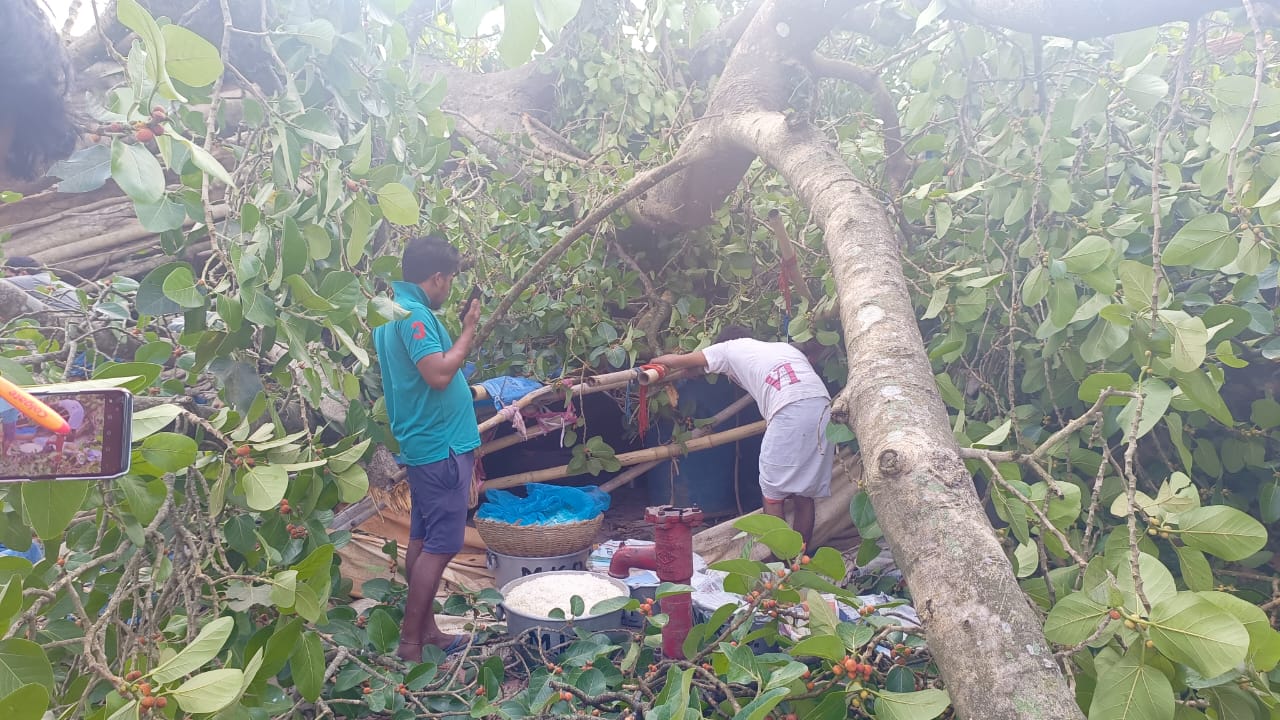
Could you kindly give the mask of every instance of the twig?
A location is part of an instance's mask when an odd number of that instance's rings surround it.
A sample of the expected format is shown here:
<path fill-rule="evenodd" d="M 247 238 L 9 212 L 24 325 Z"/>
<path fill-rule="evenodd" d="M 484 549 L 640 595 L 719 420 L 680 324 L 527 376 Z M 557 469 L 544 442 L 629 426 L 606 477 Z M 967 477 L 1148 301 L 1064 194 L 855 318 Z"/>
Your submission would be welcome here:
<path fill-rule="evenodd" d="M 547 268 L 581 237 L 616 211 L 666 178 L 679 172 L 694 163 L 703 160 L 700 154 L 691 154 L 675 158 L 663 165 L 635 179 L 625 188 L 611 197 L 577 224 L 514 283 L 484 326 L 476 333 L 474 346 L 482 346 L 489 336 L 509 311 L 519 297 L 534 281 L 543 276 Z"/>
<path fill-rule="evenodd" d="M 1068 538 L 1052 523 L 1044 512 L 1029 498 L 1003 478 L 996 465 L 989 458 L 982 456 L 982 461 L 986 464 L 994 479 L 998 483 L 1007 491 L 1031 509 L 1041 523 L 1043 528 L 1054 534 L 1062 544 L 1065 550 L 1082 570 L 1087 567 L 1088 563 L 1071 544 Z"/>

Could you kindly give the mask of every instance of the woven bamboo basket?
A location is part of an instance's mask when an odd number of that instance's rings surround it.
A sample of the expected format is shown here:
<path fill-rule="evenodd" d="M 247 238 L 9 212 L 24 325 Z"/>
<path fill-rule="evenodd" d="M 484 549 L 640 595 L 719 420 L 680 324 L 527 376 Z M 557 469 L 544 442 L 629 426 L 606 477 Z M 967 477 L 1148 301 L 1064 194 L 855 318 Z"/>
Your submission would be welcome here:
<path fill-rule="evenodd" d="M 603 522 L 603 513 L 590 520 L 552 525 L 515 525 L 487 519 L 475 518 L 475 527 L 490 550 L 499 554 L 518 557 L 556 557 L 580 552 L 594 544 Z"/>

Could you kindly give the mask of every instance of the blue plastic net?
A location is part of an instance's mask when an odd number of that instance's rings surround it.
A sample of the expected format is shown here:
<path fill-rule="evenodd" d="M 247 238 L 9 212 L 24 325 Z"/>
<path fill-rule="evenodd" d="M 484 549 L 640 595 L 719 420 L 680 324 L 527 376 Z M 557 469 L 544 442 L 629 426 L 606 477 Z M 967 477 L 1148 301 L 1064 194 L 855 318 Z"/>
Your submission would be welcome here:
<path fill-rule="evenodd" d="M 528 496 L 523 498 L 507 491 L 493 490 L 487 492 L 487 502 L 480 507 L 476 514 L 477 518 L 519 525 L 553 525 L 590 520 L 610 507 L 610 496 L 594 485 L 580 488 L 540 484 L 533 484 L 528 487 Z"/>

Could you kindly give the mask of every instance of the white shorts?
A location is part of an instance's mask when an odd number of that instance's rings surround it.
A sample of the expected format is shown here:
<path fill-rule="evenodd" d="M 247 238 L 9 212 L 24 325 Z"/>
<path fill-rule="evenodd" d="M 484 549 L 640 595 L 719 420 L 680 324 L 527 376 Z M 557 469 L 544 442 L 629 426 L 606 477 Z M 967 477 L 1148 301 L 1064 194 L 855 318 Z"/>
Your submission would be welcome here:
<path fill-rule="evenodd" d="M 835 446 L 826 438 L 826 427 L 829 421 L 830 405 L 826 398 L 808 398 L 793 402 L 778 410 L 769 422 L 763 437 L 759 463 L 760 484 L 765 500 L 780 501 L 794 495 L 810 498 L 829 497 Z"/>

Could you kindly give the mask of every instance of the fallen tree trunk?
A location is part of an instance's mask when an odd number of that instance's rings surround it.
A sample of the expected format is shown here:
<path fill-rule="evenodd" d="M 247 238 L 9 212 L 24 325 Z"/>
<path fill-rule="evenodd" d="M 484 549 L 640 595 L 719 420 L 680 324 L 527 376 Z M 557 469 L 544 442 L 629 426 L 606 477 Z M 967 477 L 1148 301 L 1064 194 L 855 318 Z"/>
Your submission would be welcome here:
<path fill-rule="evenodd" d="M 845 389 L 837 399 L 835 417 L 852 425 L 867 461 L 862 480 L 926 627 L 929 641 L 958 717 L 1013 719 L 1029 717 L 1078 720 L 1082 714 L 986 516 L 958 451 L 916 321 L 893 227 L 882 203 L 859 181 L 831 143 L 792 102 L 799 83 L 811 81 L 808 70 L 814 49 L 850 5 L 804 0 L 768 0 L 755 16 L 731 57 L 704 116 L 691 131 L 676 159 L 697 158 L 631 206 L 633 219 L 657 232 L 681 232 L 704 226 L 758 157 L 778 171 L 790 184 L 823 232 L 835 277 L 849 370 Z"/>
<path fill-rule="evenodd" d="M 953 436 L 916 321 L 901 263 L 896 235 L 877 198 L 857 180 L 830 142 L 812 127 L 793 127 L 781 113 L 757 113 L 738 117 L 722 126 L 739 144 L 754 149 L 789 182 L 823 230 L 839 294 L 850 371 L 846 388 L 837 398 L 833 416 L 847 420 L 858 437 L 865 463 L 862 481 L 927 630 L 928 640 L 959 716 L 973 718 L 1081 718 L 1081 713 L 1045 640 L 1039 618 L 1028 604 L 980 503 Z"/>

